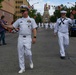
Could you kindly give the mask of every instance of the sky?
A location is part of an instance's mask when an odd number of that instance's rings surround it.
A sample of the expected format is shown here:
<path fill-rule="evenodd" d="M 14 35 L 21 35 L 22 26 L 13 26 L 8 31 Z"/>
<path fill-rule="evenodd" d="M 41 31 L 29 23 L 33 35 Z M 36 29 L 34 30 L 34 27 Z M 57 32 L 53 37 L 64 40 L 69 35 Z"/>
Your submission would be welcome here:
<path fill-rule="evenodd" d="M 31 6 L 32 5 L 33 5 L 34 4 L 34 6 L 35 10 L 36 8 L 38 13 L 39 11 L 42 15 L 44 11 L 44 4 L 46 4 L 46 3 L 51 6 L 54 5 L 52 6 L 57 6 L 61 4 L 66 5 L 68 6 L 66 7 L 70 7 L 74 5 L 71 5 L 74 4 L 75 4 L 76 0 L 28 0 Z M 49 11 L 50 15 L 53 15 L 53 13 L 55 9 L 51 7 Z M 68 4 L 67 2 L 73 3 L 71 4 Z M 38 4 L 35 4 L 34 3 L 36 3 L 39 2 Z"/>

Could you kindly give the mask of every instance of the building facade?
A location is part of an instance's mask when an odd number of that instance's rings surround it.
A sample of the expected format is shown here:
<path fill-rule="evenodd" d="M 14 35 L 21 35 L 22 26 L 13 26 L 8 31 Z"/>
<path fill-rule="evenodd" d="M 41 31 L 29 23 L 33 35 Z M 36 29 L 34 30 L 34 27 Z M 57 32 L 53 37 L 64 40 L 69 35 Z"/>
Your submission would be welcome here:
<path fill-rule="evenodd" d="M 5 19 L 10 25 L 13 20 L 13 18 L 15 10 L 13 9 L 15 9 L 14 6 L 15 3 L 14 0 L 4 0 L 2 3 L 2 8 L 0 10 L 0 18 L 3 14 L 5 17 Z"/>
<path fill-rule="evenodd" d="M 20 7 L 23 3 L 24 4 L 28 6 L 29 6 L 29 4 L 27 0 L 15 0 L 15 19 L 17 19 L 21 17 L 22 16 L 20 12 Z"/>
<path fill-rule="evenodd" d="M 44 23 L 48 23 L 49 22 L 50 14 L 49 13 L 50 7 L 51 6 L 46 3 L 44 6 L 44 10 L 43 17 L 43 21 Z"/>
<path fill-rule="evenodd" d="M 17 19 L 22 16 L 20 12 L 20 5 L 24 4 L 29 6 L 29 4 L 27 0 L 4 0 L 2 3 L 2 8 L 0 10 L 0 18 L 3 14 L 5 16 L 5 20 L 10 24 L 13 23 L 11 22 Z"/>

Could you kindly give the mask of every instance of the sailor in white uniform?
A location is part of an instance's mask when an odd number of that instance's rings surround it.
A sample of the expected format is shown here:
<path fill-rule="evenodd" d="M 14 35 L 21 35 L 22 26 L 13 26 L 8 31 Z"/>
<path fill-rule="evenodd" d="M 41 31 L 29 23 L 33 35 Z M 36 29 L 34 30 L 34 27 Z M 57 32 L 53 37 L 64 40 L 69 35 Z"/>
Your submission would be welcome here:
<path fill-rule="evenodd" d="M 38 27 L 41 28 L 41 24 L 39 23 L 38 22 Z"/>
<path fill-rule="evenodd" d="M 50 23 L 50 29 L 53 29 L 53 23 Z"/>
<path fill-rule="evenodd" d="M 44 25 L 42 22 L 42 27 L 43 29 Z"/>
<path fill-rule="evenodd" d="M 20 10 L 21 12 L 23 17 L 18 19 L 15 23 L 12 24 L 14 25 L 10 25 L 6 27 L 9 28 L 16 28 L 14 29 L 19 28 L 19 32 L 18 43 L 18 49 L 19 63 L 20 71 L 17 73 L 21 73 L 25 72 L 25 62 L 24 58 L 26 58 L 24 56 L 26 55 L 27 56 L 29 60 L 30 68 L 33 69 L 33 63 L 32 58 L 31 45 L 32 41 L 34 44 L 36 41 L 36 31 L 37 25 L 34 19 L 29 17 L 28 14 L 29 9 L 26 5 L 22 5 L 20 6 Z M 33 33 L 33 40 L 31 37 L 32 31 Z"/>
<path fill-rule="evenodd" d="M 48 23 L 45 23 L 45 29 L 48 29 Z"/>
<path fill-rule="evenodd" d="M 66 14 L 67 12 L 63 10 L 62 12 L 61 10 L 61 18 L 57 19 L 57 22 L 56 23 L 54 32 L 56 36 L 56 33 L 58 33 L 59 42 L 60 50 L 60 57 L 61 59 L 65 59 L 66 54 L 65 53 L 65 49 L 68 47 L 69 43 L 69 29 L 68 31 L 69 25 L 72 25 L 72 20 L 71 19 L 66 17 Z"/>

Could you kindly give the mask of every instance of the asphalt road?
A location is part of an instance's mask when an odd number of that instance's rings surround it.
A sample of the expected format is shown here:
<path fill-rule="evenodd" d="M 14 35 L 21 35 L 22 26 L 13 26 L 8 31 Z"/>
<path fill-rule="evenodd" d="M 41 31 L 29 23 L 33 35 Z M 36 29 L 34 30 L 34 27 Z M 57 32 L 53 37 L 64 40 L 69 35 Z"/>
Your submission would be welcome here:
<path fill-rule="evenodd" d="M 36 44 L 32 45 L 33 59 L 34 65 L 34 69 L 32 70 L 30 70 L 28 62 L 28 61 L 25 57 L 26 61 L 26 72 L 20 75 L 23 75 L 76 75 L 76 37 L 71 37 L 70 40 L 70 45 L 67 51 L 67 52 L 66 56 L 67 55 L 65 60 L 61 60 L 59 54 L 59 48 L 57 38 L 58 37 L 54 37 L 53 32 L 53 30 L 47 29 L 48 30 L 43 29 L 45 28 L 41 29 L 42 28 L 38 29 L 37 40 Z M 14 34 L 6 33 L 6 39 L 7 45 L 5 46 L 0 46 L 0 75 L 19 75 L 18 73 L 19 69 L 18 59 L 17 48 L 17 39 L 18 35 L 16 34 Z M 67 58 L 69 57 L 70 59 Z"/>

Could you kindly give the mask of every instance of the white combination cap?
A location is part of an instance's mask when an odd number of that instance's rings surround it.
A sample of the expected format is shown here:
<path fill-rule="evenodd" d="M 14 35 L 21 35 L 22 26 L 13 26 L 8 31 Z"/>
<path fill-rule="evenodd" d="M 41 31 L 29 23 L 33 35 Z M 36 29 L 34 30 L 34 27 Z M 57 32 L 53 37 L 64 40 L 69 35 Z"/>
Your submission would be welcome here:
<path fill-rule="evenodd" d="M 61 13 L 66 14 L 68 12 L 64 10 L 63 10 L 59 13 L 63 14 Z"/>
<path fill-rule="evenodd" d="M 26 5 L 21 5 L 20 8 L 22 10 L 28 9 L 29 11 L 29 7 Z"/>

